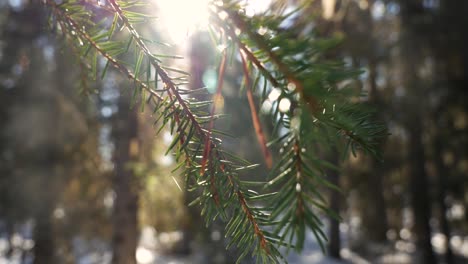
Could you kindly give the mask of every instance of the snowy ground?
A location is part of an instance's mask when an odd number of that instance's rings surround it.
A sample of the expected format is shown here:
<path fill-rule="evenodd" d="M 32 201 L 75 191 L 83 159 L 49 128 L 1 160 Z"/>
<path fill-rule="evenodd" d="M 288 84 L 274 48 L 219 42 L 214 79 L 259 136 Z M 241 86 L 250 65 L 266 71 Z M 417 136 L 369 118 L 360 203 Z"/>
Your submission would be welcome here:
<path fill-rule="evenodd" d="M 366 260 L 345 247 L 348 245 L 346 233 L 342 232 L 342 241 L 344 248 L 341 252 L 343 259 L 342 261 L 334 260 L 323 255 L 311 231 L 306 237 L 305 247 L 302 253 L 298 254 L 293 251 L 290 252 L 287 258 L 289 263 L 294 264 L 342 264 L 346 263 L 367 264 L 373 263 L 392 264 L 400 263 L 401 264 L 414 262 L 414 245 L 410 242 L 401 240 L 396 242 L 394 247 L 382 249 L 382 253 L 377 256 L 370 261 Z M 205 256 L 200 253 L 193 255 L 184 257 L 178 256 L 169 256 L 161 254 L 168 246 L 180 240 L 181 236 L 180 232 L 163 233 L 157 234 L 153 229 L 148 227 L 143 229 L 139 247 L 137 250 L 137 259 L 139 264 L 202 264 L 206 262 Z M 105 264 L 110 263 L 111 257 L 111 252 L 108 244 L 98 240 L 88 241 L 78 238 L 72 241 L 74 254 L 78 264 Z M 11 253 L 9 260 L 5 257 L 8 250 L 8 243 L 5 236 L 0 236 L 0 264 L 27 264 L 32 263 L 32 256 L 30 252 L 34 244 L 28 235 L 15 234 L 11 241 L 16 249 Z M 455 254 L 463 257 L 468 258 L 468 237 L 453 236 L 450 242 Z M 444 237 L 441 233 L 435 233 L 432 238 L 432 242 L 436 253 L 443 254 Z M 458 263 L 464 263 L 463 260 Z M 375 251 L 379 252 L 379 248 Z"/>
<path fill-rule="evenodd" d="M 151 248 L 158 248 L 158 243 L 170 243 L 180 237 L 180 233 L 176 232 L 172 233 L 164 233 L 158 236 L 159 239 L 155 239 L 154 232 L 150 228 L 143 231 L 140 248 L 137 251 L 137 258 L 140 264 L 157 264 L 161 263 L 174 264 L 200 264 L 205 263 L 202 255 L 195 256 L 191 256 L 187 258 L 177 257 L 174 256 L 170 257 L 160 255 L 151 250 Z M 290 264 L 342 264 L 346 263 L 369 264 L 369 263 L 347 249 L 342 249 L 341 254 L 345 260 L 340 261 L 324 256 L 319 245 L 315 239 L 312 232 L 308 232 L 306 236 L 305 247 L 301 254 L 298 254 L 293 251 L 290 252 L 287 259 Z M 347 241 L 343 236 L 343 242 Z"/>

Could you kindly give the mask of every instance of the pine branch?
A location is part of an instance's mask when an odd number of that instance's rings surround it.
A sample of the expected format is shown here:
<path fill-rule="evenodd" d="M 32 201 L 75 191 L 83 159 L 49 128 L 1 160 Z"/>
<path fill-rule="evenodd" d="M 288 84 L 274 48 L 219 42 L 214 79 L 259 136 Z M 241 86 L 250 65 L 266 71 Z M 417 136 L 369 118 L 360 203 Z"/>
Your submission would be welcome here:
<path fill-rule="evenodd" d="M 337 144 L 346 139 L 352 150 L 358 146 L 375 155 L 378 142 L 386 133 L 385 127 L 372 123 L 369 112 L 355 104 L 350 103 L 350 97 L 345 90 L 336 88 L 341 81 L 355 76 L 357 72 L 348 70 L 341 64 L 324 62 L 316 58 L 330 44 L 313 38 L 288 39 L 278 26 L 288 16 L 264 16 L 265 27 L 273 32 L 273 39 L 258 33 L 258 21 L 242 15 L 236 1 L 215 2 L 212 15 L 220 32 L 238 46 L 241 57 L 248 99 L 254 127 L 268 165 L 271 159 L 253 99 L 256 82 L 251 86 L 249 77 L 260 73 L 265 79 L 263 94 L 267 94 L 267 82 L 281 93 L 279 99 L 287 99 L 290 103 L 289 109 L 279 109 L 279 103 L 272 109 L 275 128 L 284 127 L 288 133 L 273 141 L 282 146 L 282 156 L 270 173 L 273 177 L 266 186 L 266 191 L 275 186 L 281 191 L 260 194 L 250 190 L 248 186 L 260 184 L 239 180 L 239 173 L 255 166 L 223 150 L 214 125 L 216 103 L 183 98 L 193 92 L 179 88 L 188 74 L 180 70 L 163 65 L 159 58 L 175 56 L 153 54 L 147 46 L 148 40 L 140 35 L 134 24 L 144 21 L 150 16 L 132 11 L 131 7 L 141 3 L 110 0 L 102 9 L 110 19 L 113 15 L 112 24 L 106 26 L 101 23 L 93 23 L 93 10 L 82 6 L 77 0 L 58 4 L 52 0 L 45 0 L 45 5 L 52 9 L 52 16 L 75 54 L 82 58 L 81 69 L 89 69 L 95 80 L 98 70 L 98 57 L 106 59 L 107 63 L 102 72 L 103 77 L 109 64 L 134 83 L 134 101 L 139 96 L 143 105 L 151 102 L 160 132 L 164 127 L 169 127 L 174 138 L 167 151 L 173 151 L 180 166 L 185 166 L 186 181 L 194 183 L 189 187 L 198 190 L 202 193 L 193 203 L 200 204 L 207 223 L 219 217 L 227 222 L 226 232 L 230 239 L 230 245 L 234 244 L 240 248 L 241 252 L 238 262 L 250 252 L 261 263 L 278 263 L 283 260 L 279 247 L 302 249 L 307 226 L 313 231 L 322 247 L 325 237 L 320 219 L 314 209 L 333 216 L 319 190 L 320 186 L 337 189 L 323 177 L 324 169 L 334 167 L 321 159 L 312 151 L 315 144 L 323 147 L 323 139 L 332 139 Z M 224 51 L 220 66 L 216 99 L 221 94 L 226 64 L 226 51 Z M 118 26 L 129 32 L 127 44 L 112 40 Z M 136 52 L 135 61 L 128 63 L 119 59 L 124 55 L 128 55 L 132 51 Z M 199 110 L 213 103 L 210 114 L 203 113 Z M 183 75 L 181 77 L 170 77 L 169 72 Z M 157 88 L 159 80 L 164 85 L 162 89 Z M 227 14 L 226 19 L 221 19 L 220 14 Z"/>
<path fill-rule="evenodd" d="M 149 92 L 159 100 L 163 102 L 163 98 L 158 94 L 147 86 L 144 82 L 139 79 L 126 67 L 116 59 L 107 52 L 86 33 L 78 24 L 74 19 L 60 8 L 58 6 L 54 1 L 50 0 L 46 0 L 47 5 L 51 6 L 55 16 L 62 19 L 70 25 L 72 29 L 76 32 L 84 39 L 98 52 L 106 59 L 119 71 L 123 74 L 129 79 L 133 80 L 138 86 L 143 88 Z M 65 30 L 64 33 L 72 34 L 66 31 L 67 26 L 63 26 L 61 30 Z"/>
<path fill-rule="evenodd" d="M 278 28 L 290 14 L 283 16 L 279 15 L 269 16 L 265 14 L 259 23 L 255 25 L 254 18 L 248 18 L 240 13 L 237 1 L 227 1 L 216 5 L 212 16 L 219 26 L 223 28 L 239 48 L 244 68 L 244 78 L 250 75 L 246 67 L 245 56 L 272 85 L 281 90 L 280 98 L 287 98 L 291 103 L 290 109 L 281 111 L 278 103 L 273 115 L 274 123 L 280 124 L 289 130 L 288 135 L 276 142 L 283 145 L 282 150 L 293 145 L 284 157 L 271 172 L 276 177 L 268 183 L 270 188 L 275 186 L 282 189 L 271 200 L 272 215 L 270 220 L 274 221 L 279 218 L 275 233 L 281 234 L 281 243 L 289 236 L 288 246 L 295 242 L 296 250 L 302 250 L 306 225 L 312 230 L 324 251 L 323 241 L 327 239 L 322 230 L 322 224 L 319 218 L 310 208 L 314 207 L 331 216 L 337 217 L 336 213 L 329 211 L 324 200 L 317 188 L 321 186 L 338 189 L 321 176 L 324 167 L 334 167 L 319 158 L 311 150 L 307 151 L 308 159 L 300 150 L 310 149 L 310 145 L 318 142 L 323 138 L 330 138 L 330 128 L 337 132 L 330 143 L 339 144 L 344 138 L 353 151 L 357 145 L 376 156 L 376 143 L 387 134 L 384 126 L 370 123 L 368 112 L 349 103 L 350 96 L 336 88 L 338 82 L 357 74 L 342 67 L 324 63 L 317 60 L 308 62 L 306 55 L 315 53 L 314 49 L 324 44 L 315 39 L 288 39 L 284 29 Z M 305 114 L 300 108 L 308 108 L 310 114 Z M 295 209 L 287 209 L 291 205 L 295 205 Z M 317 73 L 314 77 L 313 69 L 317 69 Z M 269 36 L 268 31 L 275 32 Z M 278 117 L 278 112 L 284 112 Z M 300 137 L 307 137 L 302 141 Z"/>
<path fill-rule="evenodd" d="M 224 5 L 219 6 L 219 12 L 224 12 L 228 14 L 229 20 L 226 20 L 232 22 L 234 27 L 238 28 L 242 32 L 248 36 L 250 40 L 254 42 L 259 49 L 267 53 L 271 62 L 275 64 L 279 71 L 284 75 L 287 81 L 294 84 L 297 90 L 297 93 L 299 93 L 307 105 L 308 105 L 312 115 L 321 110 L 317 99 L 309 95 L 305 94 L 302 81 L 293 73 L 287 65 L 282 62 L 282 61 L 275 53 L 267 43 L 262 35 L 257 32 L 252 30 L 252 27 L 250 27 L 242 16 L 236 11 L 231 9 Z M 252 52 L 243 45 L 242 46 L 242 50 L 248 54 L 248 57 L 253 59 L 252 61 L 258 66 L 260 64 Z M 235 40 L 238 36 L 233 36 Z M 233 31 L 230 30 L 232 36 Z"/>
<path fill-rule="evenodd" d="M 207 161 L 210 165 L 214 162 L 214 158 L 224 160 L 224 157 L 217 150 L 213 153 L 214 157 L 210 155 L 212 149 L 216 149 L 218 145 L 211 140 L 211 133 L 212 119 L 210 122 L 210 127 L 208 131 L 201 128 L 196 121 L 190 110 L 186 105 L 185 102 L 178 93 L 176 88 L 167 75 L 165 71 L 161 69 L 155 61 L 151 61 L 162 80 L 169 88 L 178 101 L 185 113 L 191 120 L 193 124 L 197 129 L 200 134 L 200 138 L 206 138 L 205 149 L 202 160 L 202 169 L 201 174 L 203 174 Z M 259 240 L 260 248 L 267 255 L 271 254 L 271 243 L 267 241 L 258 223 L 255 215 L 248 203 L 244 194 L 245 191 L 239 181 L 234 178 L 230 173 L 226 171 L 227 164 L 221 166 L 221 170 L 224 174 L 225 172 L 232 189 L 235 193 L 243 211 L 251 225 L 253 226 L 255 237 Z M 137 32 L 128 21 L 119 6 L 114 0 L 110 0 L 110 3 L 119 15 L 142 50 L 149 56 L 151 54 L 139 36 Z M 215 184 L 214 171 L 209 171 L 207 172 L 210 176 L 211 189 L 214 195 L 215 193 L 214 199 L 216 204 L 220 207 L 220 200 L 221 196 L 218 193 L 217 188 L 213 186 Z M 222 74 L 220 74 L 220 82 L 218 82 L 218 91 L 220 91 L 222 84 Z M 224 67 L 225 63 L 221 63 L 220 73 L 224 73 Z M 207 157 L 212 157 L 212 160 L 207 160 Z M 227 198 L 228 202 L 232 198 L 228 196 Z M 227 204 L 227 206 L 232 206 L 231 204 Z M 225 62 L 225 57 L 223 61 Z"/>
<path fill-rule="evenodd" d="M 203 128 L 199 121 L 201 117 L 196 116 L 191 110 L 187 101 L 183 99 L 176 85 L 166 71 L 167 67 L 161 66 L 158 61 L 150 52 L 145 43 L 131 23 L 118 3 L 114 1 L 109 2 L 125 28 L 130 32 L 131 38 L 135 43 L 135 48 L 140 50 L 140 55 L 135 64 L 135 72 L 131 71 L 121 62 L 106 50 L 103 46 L 111 43 L 102 43 L 97 41 L 98 37 L 89 35 L 67 12 L 52 1 L 47 0 L 46 4 L 51 7 L 57 20 L 63 21 L 68 25 L 62 28 L 64 34 L 73 35 L 73 31 L 93 49 L 113 66 L 136 84 L 135 95 L 139 89 L 144 89 L 157 99 L 155 103 L 155 111 L 161 111 L 160 115 L 166 124 L 166 119 L 172 119 L 172 127 L 177 127 L 174 140 L 169 149 L 179 146 L 178 153 L 185 152 L 186 159 L 185 163 L 190 165 L 188 172 L 197 179 L 197 187 L 202 188 L 205 193 L 198 201 L 208 211 L 213 205 L 223 218 L 229 220 L 228 225 L 237 225 L 228 234 L 232 235 L 233 241 L 242 241 L 244 255 L 250 252 L 258 255 L 258 259 L 270 262 L 277 262 L 282 256 L 275 247 L 273 240 L 268 238 L 259 221 L 265 220 L 261 208 L 252 207 L 249 201 L 258 197 L 249 193 L 237 176 L 237 171 L 248 169 L 250 166 L 236 165 L 225 157 L 226 152 L 220 151 L 219 144 L 211 134 L 210 129 Z M 138 78 L 140 68 L 145 57 L 165 86 L 163 92 L 167 93 L 166 99 L 160 95 L 145 82 Z M 207 164 L 207 169 L 195 174 L 192 168 L 200 167 L 199 151 L 191 147 L 195 145 L 203 145 L 211 150 L 202 157 L 201 164 Z M 213 221 L 213 213 L 205 212 L 207 220 Z M 212 115 L 209 122 L 212 123 L 213 117 Z M 71 29 L 67 31 L 67 26 Z"/>

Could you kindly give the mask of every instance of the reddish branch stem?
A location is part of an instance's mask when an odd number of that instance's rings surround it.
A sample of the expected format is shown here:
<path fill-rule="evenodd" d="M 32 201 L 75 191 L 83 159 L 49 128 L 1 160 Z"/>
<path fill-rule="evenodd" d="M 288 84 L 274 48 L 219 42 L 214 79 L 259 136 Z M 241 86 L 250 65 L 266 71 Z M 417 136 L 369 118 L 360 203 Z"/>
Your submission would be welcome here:
<path fill-rule="evenodd" d="M 250 39 L 254 41 L 257 47 L 261 50 L 267 53 L 269 58 L 278 69 L 285 77 L 288 81 L 294 83 L 298 92 L 303 100 L 308 106 L 313 115 L 321 110 L 318 102 L 316 98 L 305 93 L 302 81 L 290 70 L 289 66 L 281 61 L 280 57 L 276 55 L 269 46 L 262 35 L 251 30 L 250 27 L 240 14 L 227 8 L 220 7 L 221 10 L 227 13 L 234 26 L 249 36 Z M 263 72 L 265 72 L 264 67 L 246 46 L 243 43 L 240 47 L 246 54 L 249 59 Z M 232 35 L 231 31 L 231 37 L 241 43 L 236 34 Z M 275 80 L 272 84 L 277 87 L 278 82 Z M 266 75 L 269 80 L 275 79 L 267 75 Z"/>
<path fill-rule="evenodd" d="M 227 54 L 226 51 L 223 51 L 223 55 L 220 64 L 216 92 L 214 98 L 212 107 L 211 112 L 211 116 L 207 134 L 209 135 L 205 138 L 205 143 L 203 156 L 201 166 L 201 174 L 205 173 L 205 168 L 207 161 L 208 156 L 210 155 L 211 147 L 211 142 L 210 142 L 212 130 L 214 126 L 214 115 L 216 110 L 217 100 L 220 100 L 222 95 L 221 93 L 223 85 L 224 79 L 225 70 Z"/>
<path fill-rule="evenodd" d="M 273 161 L 272 160 L 272 156 L 267 146 L 267 141 L 262 129 L 261 124 L 256 108 L 251 87 L 250 81 L 250 77 L 248 67 L 243 52 L 240 52 L 243 66 L 244 76 L 247 96 L 251 112 L 252 120 L 259 144 L 262 150 L 263 155 L 268 169 L 271 169 Z"/>

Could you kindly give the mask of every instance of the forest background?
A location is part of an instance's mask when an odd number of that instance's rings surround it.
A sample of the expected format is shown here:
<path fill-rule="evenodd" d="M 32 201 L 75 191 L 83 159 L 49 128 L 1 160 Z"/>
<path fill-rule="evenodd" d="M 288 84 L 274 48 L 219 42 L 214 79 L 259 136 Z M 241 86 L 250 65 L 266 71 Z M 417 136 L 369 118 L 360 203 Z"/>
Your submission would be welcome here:
<path fill-rule="evenodd" d="M 183 190 L 183 179 L 171 172 L 175 165 L 173 157 L 164 155 L 173 138 L 165 130 L 156 137 L 149 109 L 140 114 L 139 107 L 130 108 L 132 94 L 118 88 L 127 85 L 118 72 L 109 72 L 105 78 L 90 83 L 79 75 L 81 63 L 73 59 L 66 45 L 50 32 L 46 23 L 47 13 L 38 1 L 9 0 L 0 3 L 0 263 L 105 263 L 110 261 L 114 252 L 122 252 L 123 263 L 168 263 L 173 260 L 182 263 L 231 263 L 238 253 L 234 248 L 226 252 L 222 223 L 215 223 L 206 229 L 197 207 L 186 207 L 193 197 Z M 342 194 L 323 188 L 332 208 L 342 216 L 343 222 L 325 220 L 329 242 L 325 259 L 311 234 L 303 253 L 289 256 L 291 263 L 339 262 L 368 263 L 466 263 L 468 256 L 468 176 L 467 139 L 468 119 L 466 90 L 468 71 L 468 2 L 452 0 L 375 0 L 315 0 L 302 12 L 304 17 L 313 17 L 313 23 L 295 19 L 289 29 L 309 27 L 319 35 L 340 40 L 326 55 L 344 61 L 349 66 L 364 71 L 352 82 L 365 93 L 364 100 L 372 104 L 391 134 L 382 145 L 382 161 L 360 152 L 344 160 L 332 160 L 341 166 L 339 173 L 329 172 L 330 180 L 342 188 Z M 236 139 L 226 139 L 227 147 L 244 158 L 262 165 L 248 174 L 252 179 L 267 169 L 252 124 L 248 100 L 237 88 L 243 68 L 232 66 L 223 91 L 222 111 L 229 115 L 218 126 L 235 135 Z M 172 29 L 156 23 L 142 29 L 149 35 L 160 36 L 173 44 L 167 52 L 177 50 L 187 59 L 173 61 L 177 66 L 184 67 L 205 84 L 216 77 L 215 50 L 206 32 L 188 34 L 186 28 Z M 273 7 L 281 5 L 297 6 L 301 1 L 271 1 Z M 268 8 L 259 4 L 254 11 L 260 13 Z M 279 150 L 272 149 L 273 156 L 280 156 Z M 268 135 L 273 127 L 263 127 Z M 162 3 L 159 9 L 169 8 Z"/>

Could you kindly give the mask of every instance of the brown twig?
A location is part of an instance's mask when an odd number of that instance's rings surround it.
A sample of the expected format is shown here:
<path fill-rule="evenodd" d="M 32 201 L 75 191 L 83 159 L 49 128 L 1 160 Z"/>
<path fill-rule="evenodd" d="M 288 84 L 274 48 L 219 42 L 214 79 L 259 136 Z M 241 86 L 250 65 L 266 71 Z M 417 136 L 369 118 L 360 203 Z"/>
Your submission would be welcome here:
<path fill-rule="evenodd" d="M 224 50 L 220 64 L 216 92 L 214 96 L 213 105 L 212 105 L 210 121 L 207 133 L 208 133 L 208 135 L 205 140 L 205 143 L 203 155 L 201 166 L 201 172 L 199 173 L 203 174 L 204 173 L 207 160 L 207 158 L 210 154 L 211 148 L 211 140 L 210 140 L 213 127 L 214 127 L 214 115 L 216 110 L 217 100 L 220 100 L 222 95 L 221 93 L 223 85 L 224 79 L 225 70 L 227 54 L 225 50 Z"/>
<path fill-rule="evenodd" d="M 253 40 L 259 49 L 267 53 L 271 61 L 275 64 L 278 69 L 285 77 L 289 82 L 294 83 L 296 90 L 301 96 L 303 100 L 308 106 L 313 115 L 321 110 L 321 108 L 316 98 L 305 93 L 302 81 L 294 74 L 286 64 L 281 61 L 280 57 L 275 54 L 269 46 L 265 40 L 263 36 L 258 33 L 249 29 L 251 28 L 247 23 L 242 17 L 241 15 L 234 11 L 224 7 L 217 7 L 222 11 L 227 13 L 234 26 L 249 36 L 250 39 Z M 254 55 L 249 49 L 242 45 L 241 48 L 246 54 L 249 59 L 257 66 L 261 65 Z M 238 39 L 237 35 L 232 36 L 231 33 L 231 37 L 236 40 Z M 273 85 L 276 86 L 277 82 L 272 82 Z M 266 77 L 270 80 L 268 76 Z"/>
<path fill-rule="evenodd" d="M 256 108 L 251 88 L 249 72 L 246 60 L 244 56 L 243 52 L 240 52 L 243 66 L 244 76 L 247 96 L 251 113 L 252 120 L 258 142 L 262 150 L 263 155 L 268 169 L 272 169 L 272 156 L 267 146 L 267 141 L 262 129 L 261 124 Z"/>

